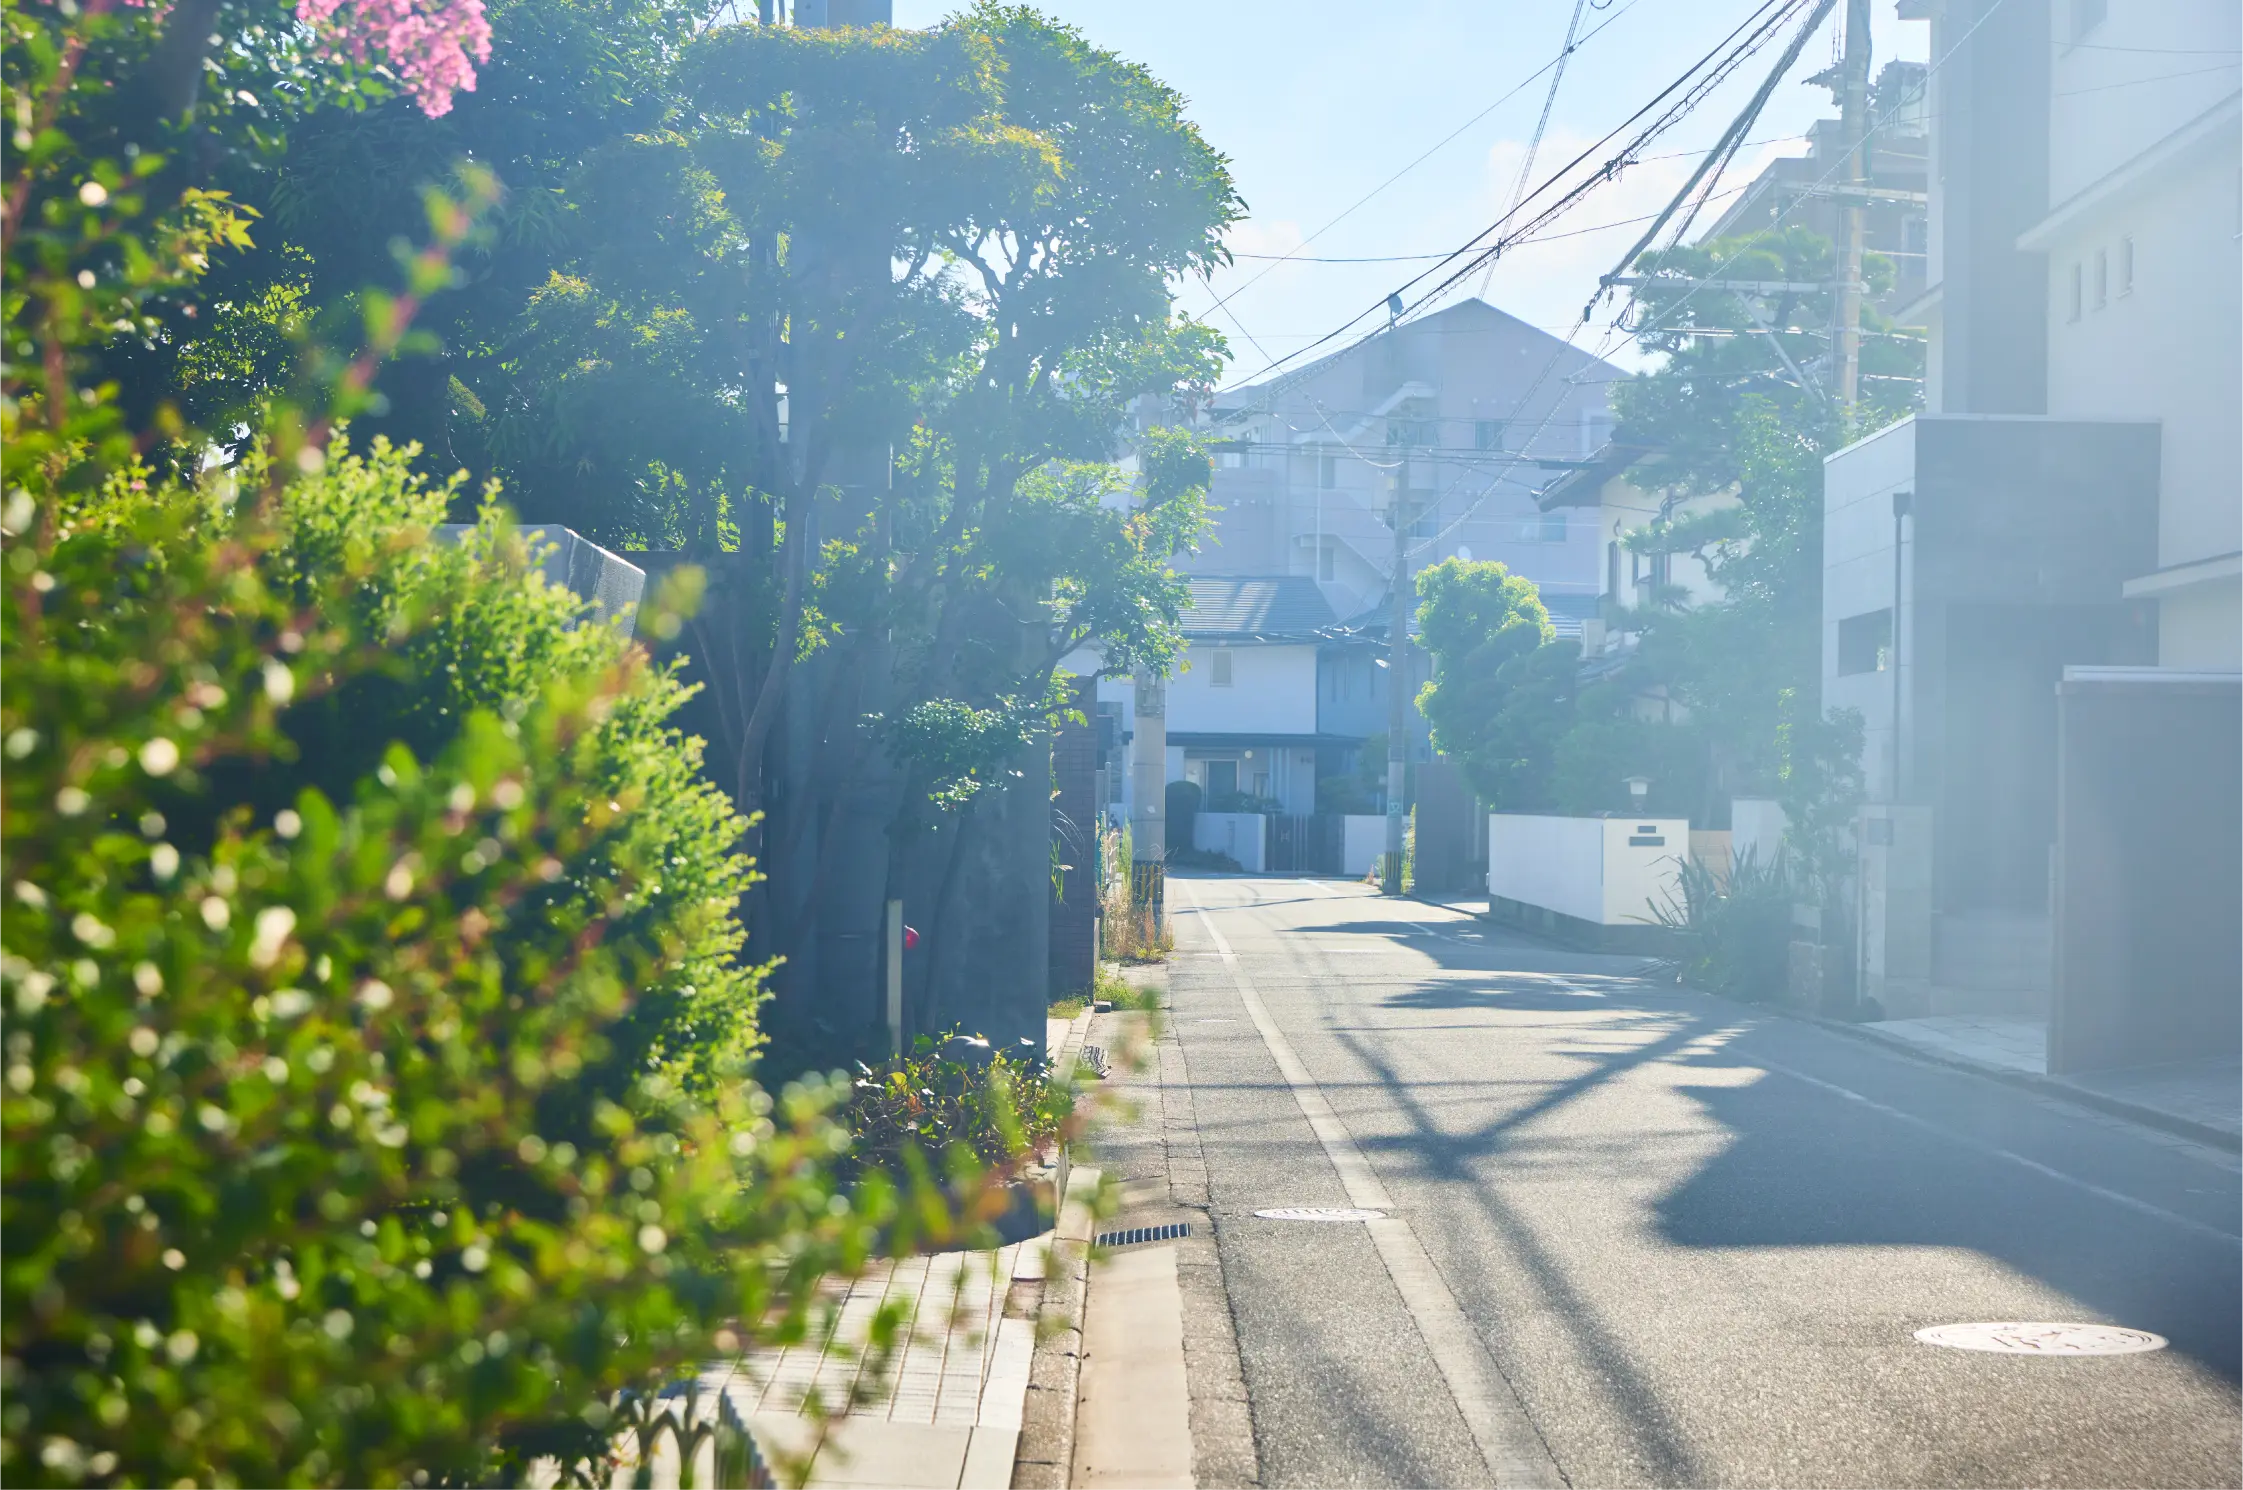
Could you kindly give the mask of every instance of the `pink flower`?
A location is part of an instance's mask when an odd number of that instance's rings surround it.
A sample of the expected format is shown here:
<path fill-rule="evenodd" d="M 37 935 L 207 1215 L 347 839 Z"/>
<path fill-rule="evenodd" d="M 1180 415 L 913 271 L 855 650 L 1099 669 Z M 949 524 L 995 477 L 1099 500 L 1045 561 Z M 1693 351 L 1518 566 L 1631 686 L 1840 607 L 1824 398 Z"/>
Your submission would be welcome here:
<path fill-rule="evenodd" d="M 379 60 L 393 68 L 426 114 L 434 118 L 449 111 L 455 91 L 475 89 L 474 62 L 488 61 L 492 36 L 482 0 L 298 0 L 296 16 L 319 36 L 324 47 L 361 64 Z"/>

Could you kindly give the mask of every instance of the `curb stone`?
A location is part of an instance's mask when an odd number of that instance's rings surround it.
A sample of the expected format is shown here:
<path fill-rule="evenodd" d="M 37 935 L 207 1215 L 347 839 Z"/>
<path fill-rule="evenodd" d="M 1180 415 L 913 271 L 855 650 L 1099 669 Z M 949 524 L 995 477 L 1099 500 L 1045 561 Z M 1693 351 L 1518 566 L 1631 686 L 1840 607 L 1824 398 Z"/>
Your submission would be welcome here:
<path fill-rule="evenodd" d="M 2243 1136 L 2043 1075 L 1999 1069 L 1952 1057 L 1866 1026 L 1777 1004 L 1748 1002 L 1677 980 L 1676 986 L 1737 1007 L 1815 1025 L 1943 1069 L 1964 1072 L 2145 1127 L 2231 1154 L 2243 1154 Z M 1475 919 L 1563 950 L 1578 950 L 1526 930 L 1490 921 L 1484 914 L 1468 912 Z"/>
<path fill-rule="evenodd" d="M 1037 1333 L 1011 1481 L 1013 1490 L 1065 1490 L 1072 1462 L 1087 1288 L 1089 1237 L 1093 1221 L 1087 1199 L 1096 1189 L 1099 1174 L 1093 1169 L 1071 1168 L 1056 1230 L 1051 1235 L 1042 1296 L 1037 1318 Z"/>
<path fill-rule="evenodd" d="M 2243 1136 L 2122 1099 L 2087 1090 L 2054 1077 L 1991 1068 L 1937 1052 L 1873 1028 L 1798 1011 L 1774 1010 L 1791 1017 L 1816 1024 L 1944 1068 L 1967 1072 L 2158 1130 L 2233 1154 L 2243 1152 Z"/>

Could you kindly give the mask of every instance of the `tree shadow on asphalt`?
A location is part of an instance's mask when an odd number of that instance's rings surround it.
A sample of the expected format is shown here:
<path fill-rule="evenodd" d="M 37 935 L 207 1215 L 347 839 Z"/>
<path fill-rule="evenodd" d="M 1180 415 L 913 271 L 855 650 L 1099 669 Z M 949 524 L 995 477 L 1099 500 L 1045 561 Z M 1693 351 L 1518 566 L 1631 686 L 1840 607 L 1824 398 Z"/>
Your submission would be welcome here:
<path fill-rule="evenodd" d="M 1666 1241 L 1692 1248 L 1908 1246 L 1965 1249 L 1989 1258 L 2079 1301 L 2092 1315 L 2164 1335 L 2177 1350 L 2233 1381 L 2242 1377 L 2238 1325 L 2243 1309 L 2237 1245 L 2138 1215 L 2008 1159 L 1932 1135 L 1771 1071 L 1751 1084 L 1682 1084 L 1730 1137 L 1726 1147 L 1656 1205 L 1656 1225 Z M 1381 1000 L 1399 1011 L 1601 1012 L 1642 1043 L 1617 1051 L 1578 1047 L 1559 1052 L 1586 1062 L 1585 1069 L 1464 1133 L 1444 1132 L 1377 1052 L 1353 1031 L 1329 1030 L 1377 1075 L 1416 1129 L 1409 1138 L 1365 1144 L 1378 1153 L 1406 1158 L 1428 1177 L 1456 1185 L 1504 1233 L 1527 1272 L 1558 1302 L 1566 1287 L 1528 1233 L 1474 1174 L 1475 1162 L 1508 1149 L 1517 1130 L 1635 1068 L 1655 1061 L 1735 1069 L 1753 1065 L 1754 1030 L 1749 1027 L 1717 1051 L 1689 1051 L 1694 1040 L 1754 1017 L 1742 1009 L 1698 1002 L 1635 978 L 1566 974 L 1565 982 L 1597 986 L 1601 999 L 1551 987 L 1551 979 L 1487 971 L 1476 982 L 1428 981 Z M 1558 1316 L 1587 1330 L 1582 1344 L 1627 1398 L 1630 1378 L 1610 1343 L 1594 1339 L 1576 1300 L 1565 1301 Z M 1644 1041 L 1647 1024 L 1672 1026 Z M 1410 1032 L 1404 1024 L 1373 1035 Z"/>
<path fill-rule="evenodd" d="M 1430 981 L 1382 1000 L 1383 1007 L 1415 1011 L 1452 1011 L 1465 1010 L 1593 1013 L 1618 1017 L 1636 1023 L 1680 1017 L 1676 1009 L 1633 1009 L 1613 996 L 1634 981 L 1577 974 L 1505 973 L 1475 973 L 1472 983 L 1448 980 Z"/>
<path fill-rule="evenodd" d="M 1541 1096 L 1461 1135 L 1444 1132 L 1429 1110 L 1379 1053 L 1351 1034 L 1339 1034 L 1340 1041 L 1373 1072 L 1412 1124 L 1413 1135 L 1401 1140 L 1358 1139 L 1358 1145 L 1378 1157 L 1405 1155 L 1417 1162 L 1423 1174 L 1451 1183 L 1451 1193 L 1470 1200 L 1502 1239 L 1507 1257 L 1548 1304 L 1548 1318 L 1562 1324 L 1603 1382 L 1609 1406 L 1628 1421 L 1649 1478 L 1661 1484 L 1708 1484 L 1710 1476 L 1652 1385 L 1638 1371 L 1625 1345 L 1600 1325 L 1595 1303 L 1574 1286 L 1560 1262 L 1542 1246 L 1531 1225 L 1515 1214 L 1474 1171 L 1471 1162 L 1506 1149 L 1515 1130 L 1631 1068 L 1672 1055 L 1714 1026 L 1692 1021 L 1644 1044 L 1593 1062 L 1581 1075 L 1545 1090 Z M 1483 1322 L 1496 1312 L 1491 1303 L 1479 1311 Z M 1512 1375 L 1516 1364 L 1497 1360 Z"/>
<path fill-rule="evenodd" d="M 1705 1085 L 1688 1091 L 1734 1139 L 1656 1207 L 1660 1232 L 1677 1245 L 1708 1248 L 1905 1246 L 1968 1249 L 2049 1285 L 2104 1319 L 2165 1335 L 2173 1347 L 2233 1381 L 2239 1379 L 2238 1319 L 2243 1317 L 2237 1245 L 2136 1214 L 1994 1154 L 1957 1144 L 1943 1145 L 1928 1163 L 1925 1147 L 1937 1138 L 1839 1100 L 1801 1104 L 1798 1086 L 1779 1072 L 1748 1085 Z M 1741 1041 L 1709 1059 L 1730 1067 L 1753 1060 Z"/>

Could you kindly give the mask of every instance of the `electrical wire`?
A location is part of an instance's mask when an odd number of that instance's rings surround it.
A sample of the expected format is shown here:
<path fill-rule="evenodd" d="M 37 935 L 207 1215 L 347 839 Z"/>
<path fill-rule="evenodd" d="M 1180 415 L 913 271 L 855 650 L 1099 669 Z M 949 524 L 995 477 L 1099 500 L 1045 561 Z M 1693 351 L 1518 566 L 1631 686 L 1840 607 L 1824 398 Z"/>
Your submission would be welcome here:
<path fill-rule="evenodd" d="M 1761 6 L 1653 98 L 1529 193 L 1528 203 L 1541 196 L 1679 91 L 1684 97 L 1587 178 L 1524 226 L 1485 249 L 1479 245 L 1525 207 L 1513 208 L 1442 260 L 1446 264 L 1470 256 L 1465 266 L 1418 300 L 1417 310 L 1458 281 L 1617 174 L 1631 161 L 1632 153 L 1685 115 L 1709 91 L 1770 38 L 1790 17 L 1811 0 L 1765 0 Z M 1440 272 L 1438 265 L 1415 276 L 1373 306 L 1348 319 L 1324 337 L 1228 385 L 1224 392 L 1252 383 L 1321 345 L 1339 339 L 1370 316 Z"/>
<path fill-rule="evenodd" d="M 1669 219 L 1717 165 L 1723 168 L 1761 111 L 1779 81 L 1795 63 L 1806 42 L 1831 11 L 1835 0 L 1817 0 L 1816 6 L 1794 40 L 1709 153 L 1637 242 L 1622 256 L 1614 271 L 1600 282 L 1600 291 L 1619 275 L 1653 242 Z"/>
<path fill-rule="evenodd" d="M 1448 259 L 1453 253 L 1437 253 L 1352 257 L 1299 257 L 1234 253 L 1233 258 L 1284 259 L 1297 263 L 1378 263 L 1421 262 Z M 1634 217 L 1558 233 L 1539 235 L 1532 241 L 1537 244 L 1559 241 L 1635 225 L 1652 220 L 1657 214 L 1647 213 Z M 1708 201 L 1736 195 L 1747 189 L 1744 184 L 1712 194 Z M 1647 159 L 1679 158 L 1699 154 L 1693 151 L 1666 157 L 1651 157 Z"/>
<path fill-rule="evenodd" d="M 1506 213 L 1516 210 L 1526 191 L 1539 150 L 1544 138 L 1565 71 L 1565 64 L 1574 50 L 1574 39 L 1588 0 L 1576 0 L 1556 68 L 1553 72 L 1541 113 L 1531 138 L 1506 207 Z M 1488 277 L 1493 275 L 1492 261 L 1477 293 L 1484 295 Z"/>
<path fill-rule="evenodd" d="M 1370 190 L 1306 237 L 1298 247 L 1304 248 L 1350 216 L 1476 124 L 1521 92 L 1544 73 L 1563 64 L 1562 54 L 1523 78 L 1509 90 Z M 1208 311 L 1192 317 L 1201 321 L 1251 287 L 1277 266 L 1273 264 L 1215 301 Z M 1626 4 L 1580 39 L 1576 49 L 1616 22 L 1641 0 L 1629 0 Z"/>

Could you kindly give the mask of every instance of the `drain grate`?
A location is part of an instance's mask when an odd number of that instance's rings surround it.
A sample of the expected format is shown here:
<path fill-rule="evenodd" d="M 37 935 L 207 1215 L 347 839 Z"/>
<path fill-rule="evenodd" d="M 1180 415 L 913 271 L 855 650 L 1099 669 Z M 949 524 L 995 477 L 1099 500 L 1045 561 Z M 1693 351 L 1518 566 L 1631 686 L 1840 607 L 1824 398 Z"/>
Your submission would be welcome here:
<path fill-rule="evenodd" d="M 1099 1234 L 1094 1238 L 1094 1245 L 1103 1248 L 1121 1247 L 1191 1236 L 1192 1228 L 1189 1223 L 1173 1223 L 1156 1226 L 1130 1229 Z"/>
<path fill-rule="evenodd" d="M 1254 1211 L 1254 1215 L 1260 1218 L 1284 1221 L 1333 1222 L 1354 1222 L 1384 1219 L 1385 1212 L 1373 1209 L 1336 1207 L 1280 1207 Z"/>
<path fill-rule="evenodd" d="M 2050 1356 L 2116 1355 L 2154 1351 L 2166 1347 L 2167 1339 L 2149 1332 L 2099 1324 L 2029 1322 L 1957 1323 L 1915 1331 L 1918 1342 L 1950 1348 L 1986 1352 Z"/>

